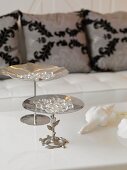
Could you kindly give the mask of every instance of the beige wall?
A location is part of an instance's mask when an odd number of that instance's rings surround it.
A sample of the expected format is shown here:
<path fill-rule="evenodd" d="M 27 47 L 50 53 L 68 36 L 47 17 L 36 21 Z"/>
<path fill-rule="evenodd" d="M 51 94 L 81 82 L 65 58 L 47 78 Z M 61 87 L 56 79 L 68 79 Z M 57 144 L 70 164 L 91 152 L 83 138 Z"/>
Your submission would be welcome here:
<path fill-rule="evenodd" d="M 25 11 L 23 12 L 27 12 L 29 11 L 32 13 L 43 13 L 64 12 L 69 11 L 78 10 L 82 8 L 91 9 L 96 11 L 105 13 L 114 11 L 121 10 L 127 11 L 127 0 L 0 0 L 0 15 L 18 9 Z"/>

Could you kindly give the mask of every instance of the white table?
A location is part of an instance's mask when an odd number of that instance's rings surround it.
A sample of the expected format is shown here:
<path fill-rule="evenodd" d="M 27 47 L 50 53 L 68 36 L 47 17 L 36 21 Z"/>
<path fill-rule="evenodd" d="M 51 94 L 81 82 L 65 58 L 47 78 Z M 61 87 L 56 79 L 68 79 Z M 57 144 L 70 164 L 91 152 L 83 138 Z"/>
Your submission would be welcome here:
<path fill-rule="evenodd" d="M 79 135 L 78 132 L 84 123 L 84 117 L 85 110 L 91 106 L 101 104 L 123 102 L 127 101 L 127 90 L 116 90 L 112 91 L 96 92 L 88 93 L 84 93 L 74 94 L 72 95 L 81 98 L 85 103 L 85 108 L 75 113 L 68 114 L 57 116 L 61 120 L 56 130 L 58 136 L 62 136 L 69 140 L 70 143 L 68 144 L 66 149 L 60 148 L 59 149 L 49 150 L 43 147 L 39 141 L 39 137 L 45 137 L 49 132 L 46 126 L 37 126 L 35 127 L 26 125 L 20 122 L 20 117 L 31 112 L 23 109 L 22 105 L 22 101 L 24 101 L 24 98 L 6 99 L 0 99 L 0 170 L 127 170 L 127 140 L 124 140 L 118 137 L 116 132 L 117 130 L 117 126 L 111 126 L 98 129 L 91 133 L 84 135 Z"/>

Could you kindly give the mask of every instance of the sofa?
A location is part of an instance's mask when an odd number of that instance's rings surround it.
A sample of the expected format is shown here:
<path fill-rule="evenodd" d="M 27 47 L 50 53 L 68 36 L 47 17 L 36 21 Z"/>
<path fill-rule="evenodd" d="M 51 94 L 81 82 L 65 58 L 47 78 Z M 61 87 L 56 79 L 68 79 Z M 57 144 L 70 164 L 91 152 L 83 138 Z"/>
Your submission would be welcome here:
<path fill-rule="evenodd" d="M 7 145 L 7 151 L 8 157 L 6 162 L 6 154 L 0 158 L 4 158 L 1 167 L 5 167 L 5 170 L 10 169 L 25 169 L 25 165 L 29 169 L 35 168 L 36 170 L 45 169 L 60 169 L 94 170 L 98 169 L 105 170 L 122 169 L 120 168 L 127 169 L 126 161 L 116 158 L 119 152 L 126 156 L 126 149 L 121 147 L 116 142 L 114 146 L 110 146 L 110 141 L 114 142 L 114 128 L 106 131 L 101 131 L 102 139 L 99 135 L 99 131 L 94 133 L 93 136 L 79 136 L 77 135 L 79 128 L 84 122 L 84 115 L 87 108 L 97 105 L 118 102 L 122 102 L 126 100 L 127 79 L 127 55 L 126 47 L 127 41 L 126 34 L 127 30 L 126 26 L 127 14 L 124 12 L 118 12 L 111 14 L 101 14 L 93 11 L 83 10 L 74 12 L 65 14 L 60 13 L 41 16 L 37 15 L 27 14 L 20 11 L 15 11 L 9 14 L 0 17 L 0 21 L 4 25 L 0 24 L 0 54 L 1 58 L 0 63 L 1 68 L 30 62 L 35 63 L 52 64 L 67 68 L 69 70 L 70 74 L 62 78 L 50 81 L 41 81 L 37 82 L 37 95 L 50 94 L 68 94 L 74 95 L 82 94 L 86 101 L 84 110 L 73 116 L 72 114 L 66 119 L 63 115 L 62 118 L 67 123 L 65 127 L 63 123 L 58 130 L 58 134 L 62 132 L 71 140 L 70 149 L 64 150 L 59 150 L 51 152 L 43 149 L 41 151 L 37 140 L 42 132 L 43 136 L 47 131 L 45 127 L 32 128 L 22 124 L 16 119 L 19 119 L 19 115 L 18 110 L 22 116 L 26 111 L 22 110 L 21 101 L 29 97 L 33 96 L 33 81 L 23 81 L 19 79 L 12 79 L 1 75 L 0 85 L 1 117 L 1 129 L 4 127 L 1 133 L 3 136 L 1 146 Z M 116 153 L 116 157 L 112 160 L 108 153 L 108 149 L 113 149 Z M 106 160 L 99 146 L 103 140 L 104 142 L 104 153 L 107 159 Z M 90 147 L 89 143 L 92 143 L 95 152 L 89 151 Z M 89 146 L 84 149 L 84 143 Z M 4 115 L 7 123 L 5 126 Z M 83 151 L 84 151 L 86 158 L 84 158 Z M 109 141 L 105 138 L 109 136 Z M 96 147 L 100 149 L 98 153 Z M 13 138 L 13 142 L 11 143 L 12 140 L 11 135 Z M 6 144 L 9 140 L 10 144 Z M 6 152 L 1 149 L 4 154 Z M 25 155 L 27 159 L 25 163 Z M 101 160 L 104 166 L 101 165 Z M 97 165 L 100 161 L 100 166 Z M 9 164 L 6 165 L 7 160 Z M 77 165 L 80 163 L 81 167 Z"/>
<path fill-rule="evenodd" d="M 127 16 L 126 12 L 118 12 L 107 14 L 103 14 L 88 10 L 83 9 L 80 11 L 72 12 L 40 15 L 24 13 L 18 10 L 0 17 L 1 27 L 1 35 L 0 66 L 1 68 L 17 64 L 23 64 L 29 62 L 35 63 L 50 64 L 64 67 L 69 70 L 70 74 L 62 79 L 51 82 L 38 82 L 38 94 L 55 93 L 61 93 L 84 92 L 118 89 L 126 89 L 126 71 L 127 67 L 126 42 L 126 24 Z M 1 97 L 17 97 L 20 88 L 21 96 L 26 95 L 31 96 L 32 90 L 31 86 L 32 82 L 22 82 L 19 80 L 13 80 L 1 75 Z M 29 91 L 26 90 L 29 86 Z"/>

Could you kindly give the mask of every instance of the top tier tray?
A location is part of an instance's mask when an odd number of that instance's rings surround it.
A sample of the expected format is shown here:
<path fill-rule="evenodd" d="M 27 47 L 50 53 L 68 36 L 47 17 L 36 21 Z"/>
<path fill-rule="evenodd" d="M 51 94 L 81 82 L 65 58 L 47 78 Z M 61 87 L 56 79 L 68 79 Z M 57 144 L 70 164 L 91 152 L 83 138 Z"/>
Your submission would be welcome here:
<path fill-rule="evenodd" d="M 11 78 L 27 80 L 39 81 L 43 80 L 47 81 L 45 80 L 50 80 L 57 79 L 64 76 L 68 74 L 68 70 L 63 67 L 61 67 L 50 65 L 44 64 L 40 64 L 26 63 L 28 64 L 23 64 L 10 66 L 3 68 L 0 69 L 0 74 L 3 75 L 10 76 Z"/>

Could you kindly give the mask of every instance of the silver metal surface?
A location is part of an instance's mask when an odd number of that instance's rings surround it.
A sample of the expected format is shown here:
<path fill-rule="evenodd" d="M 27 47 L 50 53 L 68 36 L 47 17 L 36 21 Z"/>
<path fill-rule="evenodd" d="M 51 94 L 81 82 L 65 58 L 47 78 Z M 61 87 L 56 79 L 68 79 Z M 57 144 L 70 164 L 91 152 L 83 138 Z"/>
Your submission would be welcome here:
<path fill-rule="evenodd" d="M 64 76 L 68 74 L 68 69 L 67 71 L 64 67 L 60 67 L 51 65 L 42 64 L 26 63 L 28 64 L 12 65 L 14 66 L 5 67 L 0 69 L 0 75 L 4 75 L 9 76 L 12 78 L 27 80 L 39 81 L 43 80 L 46 81 L 56 79 Z"/>
<path fill-rule="evenodd" d="M 59 78 L 64 76 L 68 74 L 68 70 L 67 70 L 63 67 L 59 67 L 51 65 L 44 64 L 40 64 L 26 63 L 28 64 L 12 65 L 14 66 L 5 67 L 0 69 L 0 74 L 3 75 L 10 76 L 10 77 L 15 79 L 30 80 L 34 82 L 34 97 L 36 97 L 36 82 L 42 80 L 47 81 Z M 27 115 L 21 118 L 21 122 L 31 125 L 41 125 L 49 123 L 49 118 L 43 115 L 38 115 L 36 114 L 36 110 L 34 110 L 34 114 L 32 115 Z"/>
<path fill-rule="evenodd" d="M 62 137 L 57 137 L 56 134 L 55 127 L 59 124 L 60 120 L 56 120 L 55 114 L 59 114 L 76 112 L 77 111 L 83 108 L 84 104 L 81 100 L 75 97 L 65 95 L 61 95 L 57 94 L 59 95 L 42 95 L 33 97 L 26 99 L 23 103 L 23 107 L 28 110 L 36 112 L 50 114 L 50 125 L 47 125 L 47 127 L 52 133 L 52 135 L 46 135 L 48 136 L 44 138 L 40 138 L 39 140 L 42 144 L 44 146 L 49 149 L 53 149 L 62 147 L 65 148 L 67 143 L 69 143 L 69 141 Z M 61 110 L 61 107 L 61 106 L 65 106 L 65 108 Z M 72 106 L 67 109 L 66 110 L 66 106 Z M 57 101 L 60 102 L 57 106 Z M 42 108 L 45 107 L 46 108 L 45 110 Z M 60 113 L 59 110 L 60 110 L 62 111 Z M 41 103 L 38 102 L 42 101 L 41 102 Z M 38 105 L 41 105 L 39 106 L 38 108 Z M 60 109 L 58 108 L 59 106 L 60 108 Z M 40 106 L 43 106 L 43 107 L 41 107 Z M 57 111 L 54 110 L 56 109 Z"/>
<path fill-rule="evenodd" d="M 34 95 L 35 97 L 37 92 L 36 91 L 36 81 L 34 81 Z"/>
<path fill-rule="evenodd" d="M 42 95 L 33 97 L 26 99 L 23 103 L 23 107 L 28 110 L 35 112 L 48 114 L 52 114 L 53 113 L 48 113 L 45 111 L 39 108 L 37 108 L 35 102 L 43 99 L 59 98 L 66 100 L 71 99 L 73 106 L 74 107 L 64 112 L 58 113 L 54 113 L 57 114 L 64 114 L 75 112 L 83 108 L 84 107 L 84 103 L 79 99 L 75 97 L 65 95 L 61 95 L 57 94 L 59 95 Z"/>
<path fill-rule="evenodd" d="M 47 137 L 42 139 L 41 137 L 39 140 L 42 144 L 44 146 L 46 146 L 46 148 L 51 149 L 58 148 L 62 147 L 65 148 L 67 143 L 69 143 L 68 140 L 65 139 L 61 137 L 56 137 L 55 127 L 59 124 L 60 120 L 56 120 L 56 117 L 54 115 L 53 113 L 50 117 L 50 125 L 47 125 L 47 127 L 52 133 L 51 137 L 50 135 L 47 135 Z"/>
<path fill-rule="evenodd" d="M 23 123 L 27 124 L 28 125 L 36 125 L 34 126 L 39 125 L 44 125 L 49 123 L 50 122 L 50 118 L 48 116 L 39 114 L 28 114 L 30 115 L 26 115 L 22 117 L 21 117 L 20 121 Z"/>

